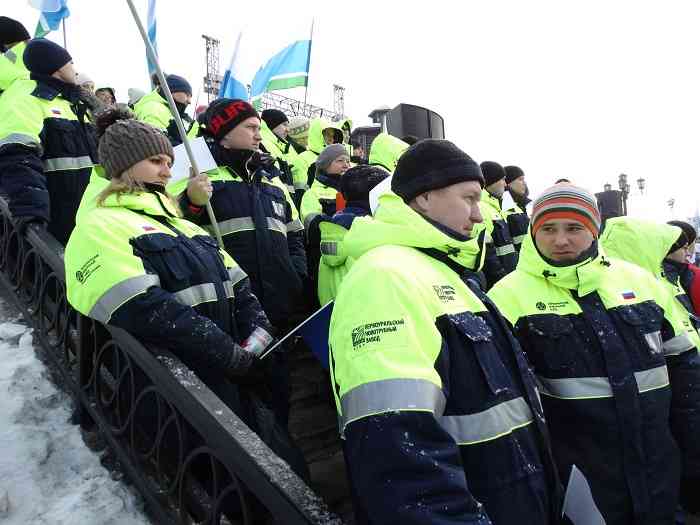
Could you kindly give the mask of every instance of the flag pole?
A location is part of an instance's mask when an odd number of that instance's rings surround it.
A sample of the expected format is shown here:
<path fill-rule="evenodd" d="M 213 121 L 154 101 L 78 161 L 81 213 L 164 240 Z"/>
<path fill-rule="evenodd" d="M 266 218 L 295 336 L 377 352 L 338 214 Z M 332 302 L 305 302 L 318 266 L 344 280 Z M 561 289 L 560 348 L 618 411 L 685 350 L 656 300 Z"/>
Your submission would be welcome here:
<path fill-rule="evenodd" d="M 63 37 L 64 43 L 64 49 L 68 50 L 67 49 L 67 45 L 66 30 L 65 16 L 62 20 Z"/>
<path fill-rule="evenodd" d="M 313 43 L 314 23 L 314 19 L 312 16 L 312 20 L 310 36 L 310 40 L 308 56 L 308 61 L 307 59 L 308 67 L 307 76 L 305 88 L 304 105 L 306 106 L 307 102 L 308 86 L 310 74 L 311 55 L 311 51 Z"/>
<path fill-rule="evenodd" d="M 159 81 L 161 90 L 165 96 L 178 129 L 179 134 L 188 156 L 195 176 L 200 173 L 180 115 L 175 103 L 152 45 L 142 24 L 132 0 L 126 0 L 131 11 L 132 15 L 144 42 L 148 56 L 155 67 Z M 209 201 L 206 204 L 206 208 L 210 222 L 214 231 L 219 247 L 223 249 L 224 245 L 215 215 Z"/>

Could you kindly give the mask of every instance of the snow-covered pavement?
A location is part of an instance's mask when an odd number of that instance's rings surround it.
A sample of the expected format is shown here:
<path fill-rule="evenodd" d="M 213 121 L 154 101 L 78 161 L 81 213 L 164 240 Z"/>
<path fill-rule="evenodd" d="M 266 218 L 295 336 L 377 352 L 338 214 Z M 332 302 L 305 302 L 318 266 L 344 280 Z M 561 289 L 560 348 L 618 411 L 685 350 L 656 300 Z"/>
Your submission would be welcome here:
<path fill-rule="evenodd" d="M 138 498 L 123 484 L 112 479 L 109 472 L 100 463 L 98 455 L 88 449 L 83 442 L 78 426 L 70 424 L 71 404 L 67 395 L 61 392 L 49 381 L 47 368 L 36 357 L 33 347 L 31 330 L 0 299 L 0 521 L 3 525 L 48 524 L 54 525 L 71 524 L 91 525 L 95 524 L 144 525 L 149 523 L 139 509 Z"/>

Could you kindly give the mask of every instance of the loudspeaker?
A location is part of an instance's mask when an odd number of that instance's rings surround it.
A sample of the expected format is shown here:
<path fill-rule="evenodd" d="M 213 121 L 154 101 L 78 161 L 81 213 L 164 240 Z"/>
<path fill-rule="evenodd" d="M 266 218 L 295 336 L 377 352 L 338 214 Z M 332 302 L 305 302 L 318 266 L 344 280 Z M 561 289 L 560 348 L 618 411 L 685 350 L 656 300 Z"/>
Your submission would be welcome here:
<path fill-rule="evenodd" d="M 440 139 L 444 139 L 444 119 L 436 113 L 426 108 L 408 104 L 400 104 L 387 113 L 387 131 L 392 135 L 399 138 L 409 135 L 413 135 L 419 139 L 431 138 Z"/>
<path fill-rule="evenodd" d="M 602 220 L 604 221 L 610 218 L 617 217 L 625 215 L 624 210 L 622 192 L 618 190 L 611 190 L 602 192 L 596 194 L 598 205 Z"/>

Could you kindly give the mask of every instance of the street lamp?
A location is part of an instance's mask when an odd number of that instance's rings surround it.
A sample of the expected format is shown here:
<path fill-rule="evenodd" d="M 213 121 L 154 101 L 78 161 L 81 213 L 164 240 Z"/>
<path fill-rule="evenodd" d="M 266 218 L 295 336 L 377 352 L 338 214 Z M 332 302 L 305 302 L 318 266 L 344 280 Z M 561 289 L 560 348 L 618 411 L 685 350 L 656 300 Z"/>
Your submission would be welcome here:
<path fill-rule="evenodd" d="M 644 178 L 640 177 L 636 182 L 641 194 L 644 194 L 645 185 L 645 181 L 646 182 Z"/>
<path fill-rule="evenodd" d="M 609 184 L 604 184 L 604 191 L 612 191 L 612 185 L 608 183 Z"/>
<path fill-rule="evenodd" d="M 627 215 L 627 198 L 629 193 L 630 187 L 627 181 L 627 174 L 621 173 L 618 178 L 618 184 L 619 188 L 622 193 L 623 203 L 623 215 Z"/>

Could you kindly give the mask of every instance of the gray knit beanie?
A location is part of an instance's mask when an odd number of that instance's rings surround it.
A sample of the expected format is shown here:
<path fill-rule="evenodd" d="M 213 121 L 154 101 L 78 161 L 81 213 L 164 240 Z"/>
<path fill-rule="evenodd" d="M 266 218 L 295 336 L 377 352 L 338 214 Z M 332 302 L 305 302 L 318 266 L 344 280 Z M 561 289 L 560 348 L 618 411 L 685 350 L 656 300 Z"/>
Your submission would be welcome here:
<path fill-rule="evenodd" d="M 174 160 L 174 153 L 171 143 L 164 133 L 150 125 L 136 120 L 131 112 L 122 108 L 111 108 L 99 114 L 96 120 L 99 139 L 98 151 L 100 162 L 104 169 L 108 179 L 119 176 L 125 171 L 139 162 L 148 158 L 161 154 L 167 155 Z"/>
<path fill-rule="evenodd" d="M 324 148 L 316 160 L 316 169 L 318 173 L 321 170 L 326 171 L 332 162 L 339 157 L 343 155 L 349 155 L 349 154 L 344 144 L 333 144 Z"/>

